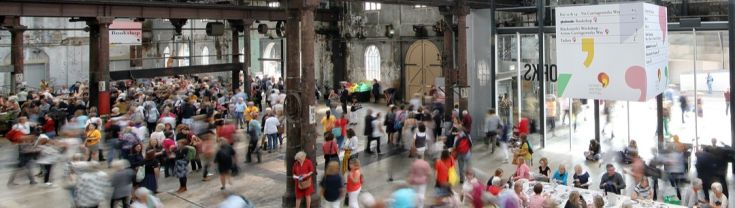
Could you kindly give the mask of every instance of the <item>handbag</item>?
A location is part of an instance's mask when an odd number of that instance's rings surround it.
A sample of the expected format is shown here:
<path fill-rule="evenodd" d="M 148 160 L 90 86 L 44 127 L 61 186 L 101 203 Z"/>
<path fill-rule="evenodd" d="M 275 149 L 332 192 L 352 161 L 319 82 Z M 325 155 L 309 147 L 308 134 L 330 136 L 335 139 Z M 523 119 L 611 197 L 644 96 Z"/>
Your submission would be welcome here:
<path fill-rule="evenodd" d="M 310 188 L 312 184 L 312 182 L 311 178 L 308 178 L 308 179 L 301 181 L 298 182 L 298 187 L 300 190 L 304 190 Z"/>
<path fill-rule="evenodd" d="M 144 166 L 142 167 L 138 167 L 136 174 L 135 180 L 137 181 L 135 182 L 141 182 L 145 177 L 145 168 Z"/>
<path fill-rule="evenodd" d="M 459 177 L 456 170 L 455 166 L 453 166 L 448 169 L 448 181 L 450 185 L 451 186 L 455 186 L 459 184 Z"/>

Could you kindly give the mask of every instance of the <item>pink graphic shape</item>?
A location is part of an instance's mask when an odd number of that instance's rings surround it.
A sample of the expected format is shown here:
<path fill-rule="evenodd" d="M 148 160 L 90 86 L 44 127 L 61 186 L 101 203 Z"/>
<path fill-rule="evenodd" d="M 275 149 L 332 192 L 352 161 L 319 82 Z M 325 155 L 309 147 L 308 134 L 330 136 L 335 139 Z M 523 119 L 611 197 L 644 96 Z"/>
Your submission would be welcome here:
<path fill-rule="evenodd" d="M 668 31 L 667 28 L 667 12 L 666 7 L 659 7 L 659 12 L 658 17 L 659 15 L 659 21 L 660 27 L 662 34 L 664 43 L 666 40 L 666 36 Z"/>
<path fill-rule="evenodd" d="M 626 83 L 630 88 L 640 90 L 640 94 L 639 101 L 645 101 L 647 89 L 646 76 L 646 72 L 644 68 L 639 66 L 633 66 L 629 68 L 628 68 L 625 73 L 625 77 Z"/>

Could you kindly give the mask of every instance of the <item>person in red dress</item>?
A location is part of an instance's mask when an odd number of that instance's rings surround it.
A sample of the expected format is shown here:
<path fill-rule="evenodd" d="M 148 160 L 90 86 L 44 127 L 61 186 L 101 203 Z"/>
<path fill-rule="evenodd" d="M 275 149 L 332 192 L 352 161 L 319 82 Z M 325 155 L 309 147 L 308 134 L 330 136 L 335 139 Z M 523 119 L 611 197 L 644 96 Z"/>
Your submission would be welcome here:
<path fill-rule="evenodd" d="M 306 157 L 306 152 L 301 151 L 296 154 L 295 159 L 296 161 L 293 166 L 293 177 L 295 184 L 296 208 L 300 207 L 302 198 L 306 200 L 306 208 L 310 208 L 311 200 L 311 196 L 314 192 L 313 182 L 312 177 L 315 173 L 314 167 L 311 161 Z M 302 182 L 307 182 L 308 180 L 308 185 L 302 184 L 301 188 L 299 185 Z"/>

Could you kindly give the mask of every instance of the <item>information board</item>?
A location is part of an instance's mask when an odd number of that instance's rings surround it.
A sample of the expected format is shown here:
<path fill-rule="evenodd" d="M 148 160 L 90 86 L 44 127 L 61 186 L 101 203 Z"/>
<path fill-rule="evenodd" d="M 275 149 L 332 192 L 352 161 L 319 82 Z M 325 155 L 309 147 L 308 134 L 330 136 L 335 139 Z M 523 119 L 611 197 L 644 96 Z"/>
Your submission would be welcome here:
<path fill-rule="evenodd" d="M 556 9 L 556 36 L 558 75 L 558 97 L 610 100 L 645 101 L 659 94 L 665 90 L 669 81 L 668 58 L 667 19 L 666 8 L 651 4 L 643 3 L 625 3 L 604 5 L 561 7 Z"/>

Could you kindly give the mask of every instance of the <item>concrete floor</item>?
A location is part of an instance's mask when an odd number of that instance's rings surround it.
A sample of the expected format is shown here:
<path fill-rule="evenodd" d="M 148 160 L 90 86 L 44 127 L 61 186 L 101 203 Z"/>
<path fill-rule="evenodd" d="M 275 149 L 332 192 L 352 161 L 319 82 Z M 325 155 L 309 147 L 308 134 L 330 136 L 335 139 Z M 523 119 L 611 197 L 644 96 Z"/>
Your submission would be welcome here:
<path fill-rule="evenodd" d="M 233 179 L 233 184 L 228 190 L 244 195 L 259 207 L 281 207 L 282 197 L 286 190 L 286 173 L 284 157 L 284 150 L 266 155 L 262 164 L 241 164 L 242 174 Z M 219 180 L 201 181 L 201 171 L 189 176 L 189 191 L 182 194 L 173 193 L 179 186 L 176 178 L 164 178 L 159 183 L 159 196 L 167 207 L 214 207 L 223 200 L 227 192 L 219 190 Z M 386 198 L 391 192 L 392 182 L 387 182 L 391 174 L 396 181 L 405 180 L 408 172 L 407 168 L 395 168 L 399 167 L 408 167 L 412 161 L 405 152 L 380 156 L 374 155 L 360 154 L 363 165 L 365 184 L 362 191 L 372 193 L 377 198 Z M 606 161 L 594 163 L 585 161 L 581 153 L 586 148 L 589 137 L 575 136 L 571 146 L 567 136 L 562 136 L 562 130 L 558 130 L 559 137 L 551 137 L 547 142 L 547 148 L 535 151 L 534 159 L 536 164 L 540 157 L 548 157 L 553 170 L 560 164 L 566 164 L 568 169 L 575 164 L 580 164 L 591 173 L 594 188 L 596 187 L 603 172 Z M 0 186 L 0 207 L 49 207 L 49 202 L 65 208 L 69 201 L 68 193 L 60 187 L 47 187 L 41 184 L 30 186 L 25 178 L 18 178 L 15 182 L 22 185 L 10 187 Z M 503 168 L 506 176 L 514 172 L 514 165 L 502 163 L 502 155 L 499 150 L 493 154 L 483 145 L 476 145 L 473 151 L 472 166 L 482 182 L 497 168 Z M 4 140 L 0 144 L 0 181 L 7 180 L 12 170 L 10 165 L 14 164 L 15 148 Z M 603 151 L 616 150 L 627 141 L 622 133 L 614 139 L 603 142 Z M 577 130 L 584 132 L 594 127 L 591 115 L 586 122 L 581 120 Z M 632 189 L 632 178 L 627 175 L 625 177 L 629 188 L 624 193 L 629 194 Z M 246 145 L 242 142 L 236 146 L 241 159 Z M 385 106 L 365 104 L 365 107 L 385 111 Z M 731 193 L 735 193 L 732 176 L 728 176 L 728 182 Z M 667 183 L 660 182 L 663 194 L 671 190 Z M 57 177 L 61 174 L 61 169 L 58 165 L 53 171 Z M 615 131 L 626 131 L 626 126 L 617 125 Z M 362 119 L 365 113 L 365 109 L 358 111 L 358 118 Z M 318 156 L 319 170 L 322 170 L 323 158 Z M 360 133 L 363 123 L 354 128 Z M 359 137 L 362 143 L 360 149 L 364 147 L 365 138 Z M 317 112 L 323 112 L 327 109 L 322 106 Z M 432 192 L 430 188 L 427 192 L 427 198 Z M 730 198 L 731 204 L 735 204 L 735 200 Z M 623 166 L 616 164 L 619 171 Z M 475 122 L 480 122 L 480 118 L 475 118 Z M 534 165 L 531 170 L 538 170 Z M 541 146 L 534 144 L 535 149 Z M 104 203 L 103 207 L 110 206 Z"/>

